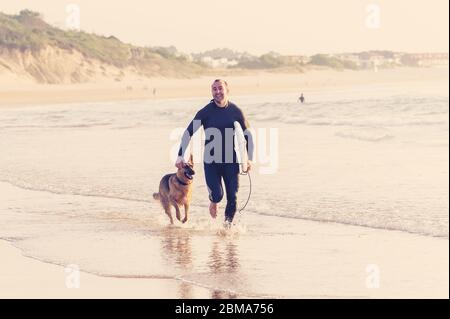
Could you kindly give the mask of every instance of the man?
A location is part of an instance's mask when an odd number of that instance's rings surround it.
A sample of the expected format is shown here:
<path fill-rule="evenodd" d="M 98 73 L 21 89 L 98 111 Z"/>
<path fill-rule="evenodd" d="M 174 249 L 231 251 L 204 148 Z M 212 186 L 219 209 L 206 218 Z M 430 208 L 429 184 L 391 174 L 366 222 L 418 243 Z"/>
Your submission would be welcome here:
<path fill-rule="evenodd" d="M 185 163 L 183 157 L 192 136 L 200 126 L 204 126 L 205 136 L 204 168 L 206 183 L 208 188 L 210 204 L 209 210 L 212 217 L 216 218 L 217 214 L 218 204 L 222 199 L 224 194 L 222 184 L 222 179 L 225 186 L 227 204 L 225 210 L 225 221 L 227 228 L 231 225 L 236 211 L 237 199 L 237 195 L 239 184 L 239 165 L 236 154 L 234 150 L 234 140 L 232 134 L 230 142 L 230 130 L 234 130 L 234 122 L 237 121 L 244 132 L 247 143 L 248 162 L 247 163 L 247 172 L 250 170 L 253 153 L 253 139 L 251 133 L 248 129 L 248 124 L 241 110 L 233 103 L 229 101 L 228 96 L 229 91 L 227 82 L 218 78 L 212 84 L 211 88 L 213 99 L 210 103 L 197 112 L 194 118 L 188 126 L 183 136 L 175 166 L 180 169 Z"/>
<path fill-rule="evenodd" d="M 304 103 L 305 98 L 304 97 L 302 92 L 300 98 L 299 96 L 299 101 L 302 103 Z"/>

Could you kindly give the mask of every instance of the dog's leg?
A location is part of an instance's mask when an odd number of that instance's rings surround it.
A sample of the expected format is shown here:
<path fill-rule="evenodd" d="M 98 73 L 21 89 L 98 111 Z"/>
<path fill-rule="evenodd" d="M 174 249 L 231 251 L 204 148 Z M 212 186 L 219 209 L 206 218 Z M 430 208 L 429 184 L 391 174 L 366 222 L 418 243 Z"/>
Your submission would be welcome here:
<path fill-rule="evenodd" d="M 176 217 L 180 222 L 181 220 L 181 216 L 179 206 L 177 203 L 175 203 L 173 204 L 176 210 Z"/>
<path fill-rule="evenodd" d="M 181 220 L 181 218 L 179 206 L 177 202 L 171 198 L 169 196 L 171 204 L 173 205 L 176 211 L 176 217 L 180 222 Z"/>
<path fill-rule="evenodd" d="M 166 200 L 161 200 L 161 202 L 165 211 L 165 212 L 168 216 L 170 220 L 170 223 L 173 224 L 173 219 L 172 217 L 170 203 Z"/>
<path fill-rule="evenodd" d="M 184 223 L 188 220 L 189 204 L 184 204 L 185 215 L 183 221 L 182 219 L 182 223 Z"/>

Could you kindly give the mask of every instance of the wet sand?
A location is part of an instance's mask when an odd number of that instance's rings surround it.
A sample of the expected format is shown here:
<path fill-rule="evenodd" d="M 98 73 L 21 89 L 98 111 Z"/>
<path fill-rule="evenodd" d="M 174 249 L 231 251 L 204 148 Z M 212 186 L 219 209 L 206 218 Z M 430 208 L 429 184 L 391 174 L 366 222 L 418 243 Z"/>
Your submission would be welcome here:
<path fill-rule="evenodd" d="M 0 253 L 2 264 L 0 279 L 0 297 L 5 298 L 233 298 L 257 297 L 264 298 L 448 298 L 448 239 L 427 237 L 400 232 L 345 225 L 288 219 L 246 213 L 246 224 L 260 223 L 261 227 L 256 231 L 237 230 L 225 233 L 205 222 L 208 218 L 204 215 L 201 223 L 196 216 L 187 225 L 171 227 L 159 212 L 148 212 L 161 217 L 162 225 L 156 235 L 149 235 L 136 233 L 124 234 L 119 230 L 95 237 L 81 238 L 87 229 L 78 234 L 73 218 L 68 217 L 55 225 L 52 217 L 45 219 L 36 215 L 37 220 L 26 227 L 33 229 L 42 224 L 48 229 L 48 235 L 37 241 L 11 238 L 13 245 L 15 241 L 24 249 L 22 253 L 4 241 L 0 241 Z M 0 191 L 4 195 L 0 209 L 13 205 L 20 206 L 18 199 L 24 198 L 37 204 L 45 202 L 50 210 L 54 200 L 67 200 L 66 196 L 17 188 L 6 183 L 0 183 Z M 71 263 L 55 265 L 41 262 L 49 255 L 72 256 L 66 260 L 80 260 L 74 256 L 83 256 L 83 260 L 93 260 L 81 264 L 80 289 L 67 288 L 66 283 L 69 277 L 65 270 Z M 147 268 L 162 273 L 167 262 L 182 269 L 179 276 L 164 278 L 140 276 L 134 278 L 125 273 Z M 125 275 L 94 275 L 96 259 L 112 264 L 119 262 L 113 269 L 123 269 Z M 37 244 L 46 247 L 40 261 L 23 256 Z M 123 228 L 130 223 L 146 228 L 146 217 L 142 216 L 142 220 L 122 221 Z M 61 235 L 53 235 L 53 227 L 75 229 Z M 266 235 L 275 222 L 280 230 L 279 234 Z M 160 257 L 150 254 L 144 258 L 145 253 L 155 250 L 160 252 Z M 91 271 L 87 273 L 83 270 L 85 263 Z M 93 224 L 93 228 L 100 230 L 101 226 Z M 221 289 L 215 289 L 216 283 L 220 283 Z M 143 265 L 135 265 L 137 259 Z"/>

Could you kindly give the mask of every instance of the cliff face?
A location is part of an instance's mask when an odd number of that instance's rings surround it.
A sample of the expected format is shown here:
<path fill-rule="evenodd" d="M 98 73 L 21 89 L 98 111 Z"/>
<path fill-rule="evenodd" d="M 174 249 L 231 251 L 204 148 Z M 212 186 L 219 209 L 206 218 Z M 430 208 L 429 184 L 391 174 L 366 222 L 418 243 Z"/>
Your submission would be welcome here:
<path fill-rule="evenodd" d="M 39 83 L 76 83 L 89 81 L 98 71 L 93 63 L 84 58 L 79 52 L 72 52 L 48 46 L 43 49 L 34 52 L 29 50 L 23 51 L 15 49 L 4 49 L 0 51 L 0 72 L 11 72 L 19 76 L 33 79 Z"/>
<path fill-rule="evenodd" d="M 142 74 L 136 67 L 118 67 L 93 59 L 87 58 L 79 52 L 74 50 L 71 51 L 48 46 L 38 51 L 23 51 L 15 49 L 4 49 L 0 50 L 0 74 L 6 74 L 11 73 L 17 77 L 29 80 L 36 83 L 47 84 L 67 84 L 93 82 L 102 81 L 106 80 L 120 82 L 127 76 L 157 76 L 158 72 Z"/>

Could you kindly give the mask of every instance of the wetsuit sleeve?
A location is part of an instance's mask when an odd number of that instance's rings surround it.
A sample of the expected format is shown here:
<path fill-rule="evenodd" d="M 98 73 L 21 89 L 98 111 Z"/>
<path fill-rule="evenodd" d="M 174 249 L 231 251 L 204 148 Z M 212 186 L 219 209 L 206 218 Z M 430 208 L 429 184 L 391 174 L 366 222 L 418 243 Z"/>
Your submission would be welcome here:
<path fill-rule="evenodd" d="M 244 134 L 246 141 L 246 145 L 247 149 L 248 159 L 252 161 L 253 160 L 254 146 L 253 137 L 251 131 L 249 130 L 250 126 L 244 115 L 242 111 L 238 108 L 237 116 L 237 120 L 241 126 L 244 132 Z"/>
<path fill-rule="evenodd" d="M 202 119 L 203 121 L 203 113 L 201 109 L 195 116 L 193 120 L 190 123 L 184 132 L 178 153 L 178 157 L 179 156 L 183 157 L 189 144 L 190 140 L 192 136 L 203 124 Z"/>

